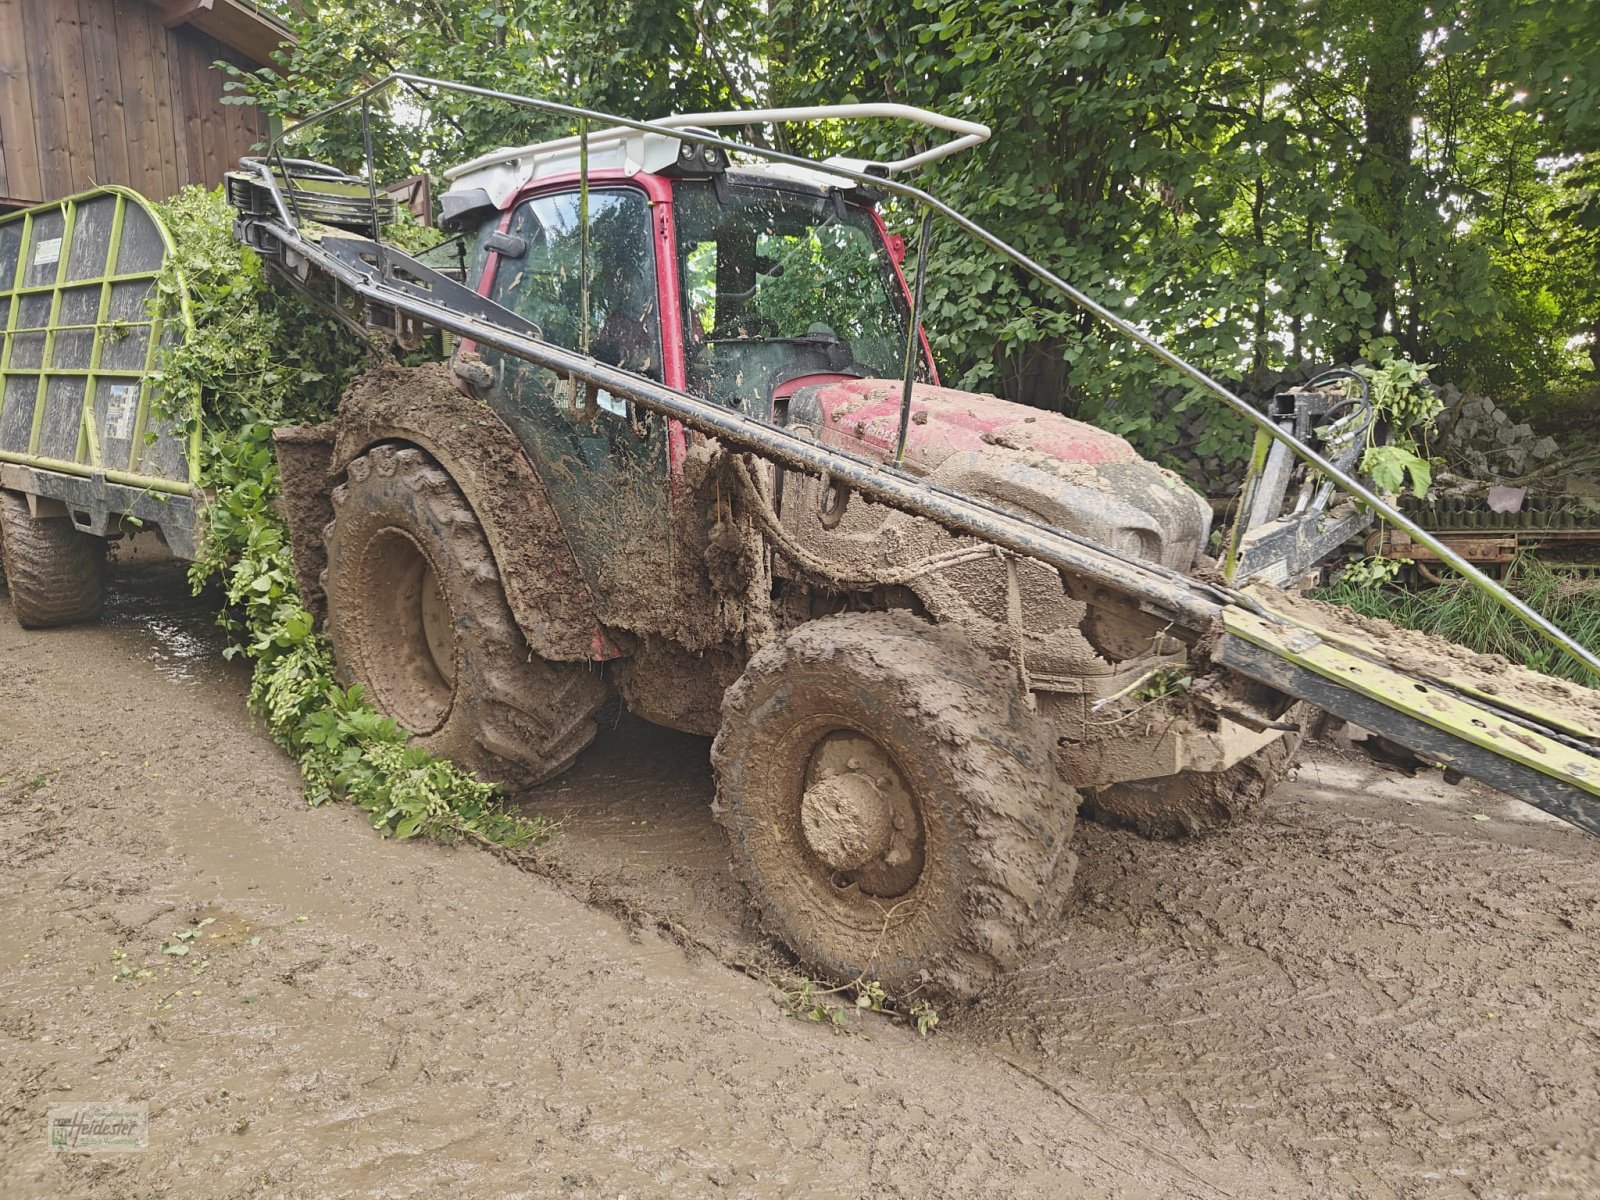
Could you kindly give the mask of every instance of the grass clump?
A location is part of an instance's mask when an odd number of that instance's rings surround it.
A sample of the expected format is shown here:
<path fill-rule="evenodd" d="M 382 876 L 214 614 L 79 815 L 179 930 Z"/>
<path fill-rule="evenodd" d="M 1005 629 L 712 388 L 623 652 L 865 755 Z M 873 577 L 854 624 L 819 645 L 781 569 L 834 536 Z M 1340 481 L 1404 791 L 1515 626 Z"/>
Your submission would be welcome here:
<path fill-rule="evenodd" d="M 1540 634 L 1465 579 L 1454 578 L 1414 591 L 1389 583 L 1376 586 L 1369 579 L 1342 579 L 1317 594 L 1322 599 L 1347 606 L 1360 613 L 1449 640 L 1479 653 L 1495 654 L 1547 674 L 1594 687 L 1594 677 L 1579 663 L 1548 642 Z M 1509 564 L 1502 584 L 1587 649 L 1600 651 L 1600 580 L 1556 569 L 1526 553 Z"/>
<path fill-rule="evenodd" d="M 506 812 L 496 787 L 408 743 L 409 733 L 366 703 L 358 687 L 341 688 L 334 678 L 334 655 L 297 593 L 288 529 L 273 503 L 281 483 L 270 438 L 277 425 L 325 420 L 335 412 L 344 385 L 370 363 L 377 349 L 271 282 L 257 256 L 232 236 L 232 213 L 221 192 L 190 187 L 157 208 L 178 247 L 163 266 L 153 304 L 170 313 L 187 290 L 195 327 L 181 345 L 165 347 L 156 377 L 168 414 L 188 435 L 199 422 L 200 482 L 208 494 L 205 537 L 189 577 L 196 591 L 213 579 L 222 583 L 228 603 L 219 620 L 234 638 L 225 655 L 246 654 L 255 664 L 248 702 L 278 743 L 297 758 L 312 805 L 338 797 L 360 806 L 384 835 L 474 840 L 519 850 L 548 839 L 550 825 Z"/>

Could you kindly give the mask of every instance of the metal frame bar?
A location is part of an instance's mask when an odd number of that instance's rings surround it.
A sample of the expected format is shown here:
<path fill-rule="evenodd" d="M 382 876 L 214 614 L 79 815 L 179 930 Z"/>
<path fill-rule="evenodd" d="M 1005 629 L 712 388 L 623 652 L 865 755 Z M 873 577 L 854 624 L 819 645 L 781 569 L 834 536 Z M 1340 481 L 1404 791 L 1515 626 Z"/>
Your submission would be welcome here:
<path fill-rule="evenodd" d="M 55 338 L 55 324 L 60 312 L 62 287 L 72 249 L 76 215 L 76 198 L 70 198 L 62 202 L 63 226 L 59 240 L 55 279 L 52 286 L 49 319 L 50 325 L 45 332 L 41 354 L 41 373 L 36 392 L 32 427 L 30 432 L 28 451 L 30 455 L 37 455 L 44 417 L 48 402 L 49 384 L 48 372 L 53 361 Z"/>
<path fill-rule="evenodd" d="M 1600 677 L 1600 658 L 1430 534 L 1357 477 L 1347 473 L 1207 374 L 1042 264 L 924 190 L 883 175 L 837 162 L 818 162 L 781 151 L 752 146 L 689 128 L 624 118 L 591 109 L 523 95 L 401 72 L 389 75 L 352 96 L 290 126 L 272 143 L 275 153 L 280 141 L 353 105 L 369 102 L 371 97 L 399 85 L 435 89 L 489 99 L 577 120 L 609 122 L 618 127 L 671 136 L 692 143 L 824 173 L 925 206 L 1045 284 L 1214 396 L 1237 415 L 1290 448 L 1300 458 L 1428 548 L 1509 611 L 1516 614 L 1549 641 Z M 257 164 L 257 171 L 270 190 L 287 227 L 295 229 L 268 171 Z M 508 351 L 526 358 L 525 348 Z M 835 471 L 835 476 L 848 482 L 843 472 Z M 849 459 L 858 468 L 862 460 Z"/>
<path fill-rule="evenodd" d="M 897 468 L 903 465 L 910 423 L 916 365 L 921 356 L 920 336 L 928 251 L 931 243 L 932 211 L 924 209 L 921 222 L 911 310 L 909 316 L 903 372 L 901 403 L 893 462 Z"/>
<path fill-rule="evenodd" d="M 87 456 L 94 467 L 103 468 L 93 414 L 104 346 L 104 338 L 100 331 L 106 327 L 113 286 L 107 279 L 102 278 L 88 373 L 85 384 L 85 394 L 77 459 Z M 114 269 L 120 253 L 126 205 L 126 198 L 114 194 L 113 219 L 103 268 Z M 132 469 L 132 446 L 137 440 L 131 438 L 129 468 Z"/>

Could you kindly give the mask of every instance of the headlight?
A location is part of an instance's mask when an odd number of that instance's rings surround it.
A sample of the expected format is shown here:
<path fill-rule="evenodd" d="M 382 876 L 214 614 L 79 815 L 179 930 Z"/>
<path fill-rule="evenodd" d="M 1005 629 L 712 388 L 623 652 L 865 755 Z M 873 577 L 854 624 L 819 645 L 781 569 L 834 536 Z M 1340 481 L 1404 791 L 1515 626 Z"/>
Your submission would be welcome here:
<path fill-rule="evenodd" d="M 1161 549 L 1159 537 L 1154 533 L 1146 530 L 1130 528 L 1124 528 L 1116 531 L 1112 539 L 1113 548 L 1127 555 L 1158 563 L 1161 558 Z"/>

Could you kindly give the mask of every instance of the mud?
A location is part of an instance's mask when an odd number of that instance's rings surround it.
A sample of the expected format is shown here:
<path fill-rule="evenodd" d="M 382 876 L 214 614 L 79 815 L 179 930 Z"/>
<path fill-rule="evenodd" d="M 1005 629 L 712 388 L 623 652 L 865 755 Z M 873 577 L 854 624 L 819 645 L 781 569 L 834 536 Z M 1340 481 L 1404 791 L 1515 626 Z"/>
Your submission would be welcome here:
<path fill-rule="evenodd" d="M 487 403 L 463 395 L 445 363 L 408 368 L 390 364 L 356 379 L 343 397 L 331 464 L 336 478 L 353 457 L 380 440 L 403 440 L 419 445 L 441 464 L 468 497 L 489 541 L 514 617 L 533 652 L 551 661 L 585 661 L 638 654 L 640 661 L 625 666 L 620 679 L 634 707 L 672 725 L 711 731 L 722 689 L 743 665 L 745 639 L 758 640 L 770 627 L 770 575 L 755 531 L 727 525 L 729 536 L 714 550 L 715 578 L 706 561 L 708 523 L 721 517 L 715 446 L 698 442 L 664 512 L 657 480 L 666 463 L 614 455 L 618 476 L 604 480 L 608 501 L 584 508 L 582 519 L 564 527 L 541 480 L 591 469 L 572 460 L 570 448 L 535 465 L 515 434 Z M 311 533 L 319 548 L 302 553 L 299 543 L 327 506 L 291 496 L 284 510 L 295 518 L 296 560 L 304 584 L 320 563 L 321 526 Z M 291 432 L 280 466 L 287 481 L 314 481 L 321 467 L 301 443 L 314 444 L 317 430 Z"/>
<path fill-rule="evenodd" d="M 173 676 L 155 617 L 218 649 L 208 614 L 190 610 L 179 579 L 147 577 L 137 604 L 121 571 L 113 573 L 115 624 L 25 635 L 0 608 L 0 1195 L 19 1198 L 440 1196 L 499 1197 L 1589 1197 L 1600 1193 L 1600 843 L 1491 791 L 1399 776 L 1361 759 L 1321 749 L 1292 783 L 1224 833 L 1176 846 L 1081 824 L 1079 886 L 1072 910 L 1032 962 L 976 1007 L 947 1011 L 930 1041 L 871 1016 L 841 1034 L 787 1015 L 751 970 L 778 958 L 751 930 L 711 817 L 706 741 L 618 721 L 570 773 L 521 799 L 564 823 L 541 876 L 475 851 L 379 840 L 350 809 L 304 807 L 292 767 L 249 722 L 238 663 Z M 49 1103 L 105 1098 L 150 1104 L 151 1150 L 117 1157 L 48 1155 L 43 1116 Z M 202 933 L 183 965 L 159 948 L 179 928 Z M 153 974 L 119 984 L 124 964 Z"/>
<path fill-rule="evenodd" d="M 330 490 L 337 481 L 331 471 L 336 426 L 331 422 L 313 426 L 286 426 L 273 430 L 274 454 L 280 477 L 280 492 L 274 504 L 290 530 L 292 563 L 301 599 L 321 629 L 327 621 L 327 599 L 322 576 L 328 563 L 323 531 L 334 516 Z"/>

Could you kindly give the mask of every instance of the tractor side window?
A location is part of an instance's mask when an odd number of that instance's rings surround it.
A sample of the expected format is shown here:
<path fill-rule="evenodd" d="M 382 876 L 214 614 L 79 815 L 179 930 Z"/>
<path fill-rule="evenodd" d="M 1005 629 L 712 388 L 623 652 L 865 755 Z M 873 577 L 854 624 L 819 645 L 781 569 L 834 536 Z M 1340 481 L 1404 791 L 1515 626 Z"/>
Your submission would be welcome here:
<path fill-rule="evenodd" d="M 604 362 L 660 381 L 661 375 L 659 309 L 649 204 L 643 194 L 633 189 L 594 190 L 589 193 L 588 352 Z M 582 255 L 579 194 L 575 191 L 529 199 L 515 211 L 508 232 L 526 241 L 527 251 L 521 259 L 501 258 L 490 298 L 538 325 L 546 341 L 567 349 L 584 350 Z"/>

